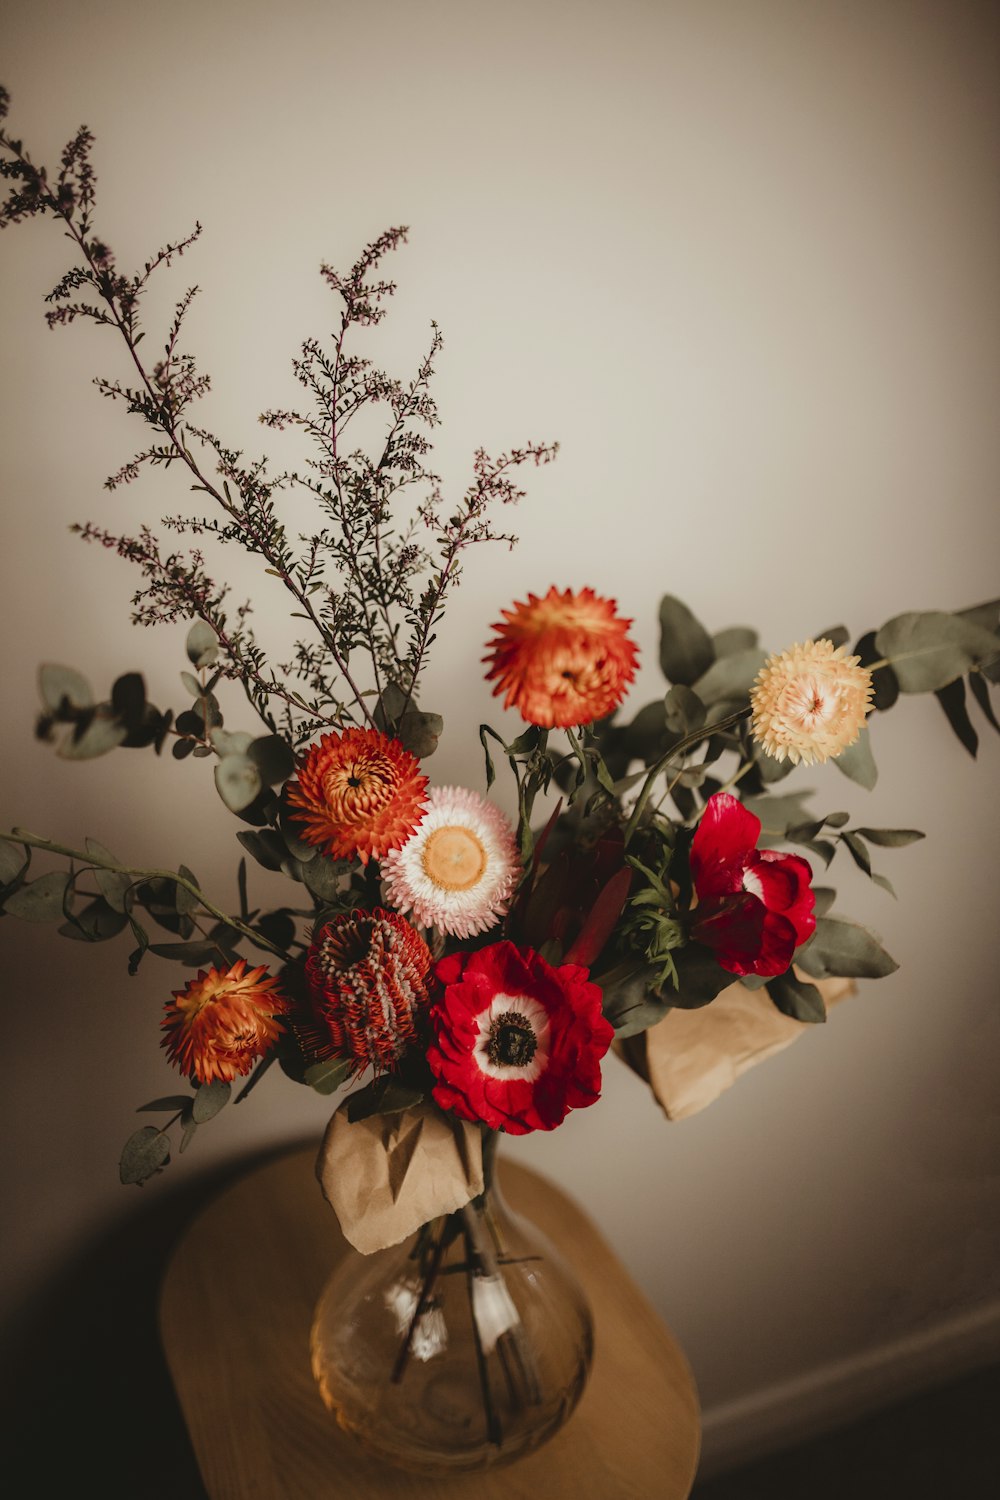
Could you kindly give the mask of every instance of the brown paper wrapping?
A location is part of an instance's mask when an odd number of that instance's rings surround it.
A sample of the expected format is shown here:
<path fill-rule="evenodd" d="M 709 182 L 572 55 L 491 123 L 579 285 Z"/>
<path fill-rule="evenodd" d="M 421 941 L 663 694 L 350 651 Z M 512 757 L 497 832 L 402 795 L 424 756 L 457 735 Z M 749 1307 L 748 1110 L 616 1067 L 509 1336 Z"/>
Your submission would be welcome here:
<path fill-rule="evenodd" d="M 335 1111 L 325 1133 L 315 1166 L 324 1196 L 335 1210 L 344 1236 L 360 1252 L 366 1255 L 402 1241 L 431 1219 L 461 1208 L 484 1189 L 481 1138 L 476 1126 L 453 1117 L 448 1120 L 426 1103 L 403 1111 L 349 1123 L 344 1107 Z"/>
<path fill-rule="evenodd" d="M 645 1033 L 629 1039 L 620 1046 L 629 1063 L 647 1079 L 653 1093 L 669 1119 L 678 1120 L 701 1111 L 735 1082 L 744 1071 L 787 1047 L 812 1026 L 795 1020 L 778 1011 L 764 989 L 752 990 L 737 982 L 722 991 L 710 1004 L 696 1010 L 673 1009 Z M 807 981 L 815 984 L 828 1009 L 857 990 L 851 979 L 832 978 Z"/>

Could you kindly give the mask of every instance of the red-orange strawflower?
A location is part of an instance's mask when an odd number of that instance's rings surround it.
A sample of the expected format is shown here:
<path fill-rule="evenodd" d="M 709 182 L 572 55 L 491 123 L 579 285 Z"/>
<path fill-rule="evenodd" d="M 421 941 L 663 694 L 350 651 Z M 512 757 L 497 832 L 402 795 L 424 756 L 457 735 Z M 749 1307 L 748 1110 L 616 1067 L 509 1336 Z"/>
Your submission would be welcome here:
<path fill-rule="evenodd" d="M 577 593 L 552 587 L 543 598 L 529 593 L 527 602 L 502 611 L 505 623 L 497 624 L 484 661 L 490 665 L 487 680 L 496 679 L 493 695 L 505 694 L 504 708 L 514 706 L 527 722 L 544 727 L 575 727 L 603 718 L 619 705 L 636 672 L 637 648 L 626 632 L 633 621 L 617 616 L 615 601 L 600 597 L 587 587 Z"/>
<path fill-rule="evenodd" d="M 326 734 L 306 751 L 295 778 L 286 785 L 290 815 L 301 828 L 304 840 L 336 858 L 358 857 L 363 865 L 372 857 L 379 859 L 410 837 L 424 812 L 427 778 L 421 774 L 417 759 L 396 740 L 376 730 L 352 728 L 340 733 Z"/>
<path fill-rule="evenodd" d="M 339 915 L 322 924 L 313 936 L 305 966 L 309 995 L 307 1006 L 295 1019 L 294 1028 L 307 1059 L 350 1058 L 353 1072 L 362 1072 L 370 1063 L 378 1073 L 394 1068 L 405 1051 L 416 1039 L 418 1012 L 428 1001 L 427 979 L 431 963 L 430 950 L 415 929 L 397 912 L 378 908 L 371 911 L 355 910 Z"/>
<path fill-rule="evenodd" d="M 276 1018 L 290 1009 L 289 1003 L 277 990 L 278 983 L 263 966 L 247 971 L 247 960 L 240 959 L 227 970 L 214 968 L 199 972 L 183 990 L 174 992 L 166 1006 L 161 1044 L 166 1048 L 169 1060 L 189 1077 L 202 1084 L 218 1080 L 230 1082 L 235 1076 L 249 1074 L 256 1060 L 265 1057 L 285 1028 Z"/>

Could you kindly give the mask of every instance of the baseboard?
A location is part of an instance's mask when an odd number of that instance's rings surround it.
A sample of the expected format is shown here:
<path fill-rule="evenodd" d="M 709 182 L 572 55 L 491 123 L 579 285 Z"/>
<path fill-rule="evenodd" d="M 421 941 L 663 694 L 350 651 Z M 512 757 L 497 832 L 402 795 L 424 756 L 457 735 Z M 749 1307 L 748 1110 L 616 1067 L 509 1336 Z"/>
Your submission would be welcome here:
<path fill-rule="evenodd" d="M 873 1413 L 903 1399 L 951 1381 L 1000 1358 L 1000 1300 L 995 1300 L 927 1329 L 811 1371 L 743 1397 L 708 1408 L 703 1412 L 703 1441 L 699 1478 L 710 1478 Z"/>

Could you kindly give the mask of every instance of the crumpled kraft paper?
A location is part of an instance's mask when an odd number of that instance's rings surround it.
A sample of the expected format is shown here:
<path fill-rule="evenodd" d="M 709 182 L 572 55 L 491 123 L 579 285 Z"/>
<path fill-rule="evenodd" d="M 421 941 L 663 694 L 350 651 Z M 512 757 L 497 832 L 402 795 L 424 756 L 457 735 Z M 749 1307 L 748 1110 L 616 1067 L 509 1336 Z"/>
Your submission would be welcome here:
<path fill-rule="evenodd" d="M 402 1111 L 350 1122 L 343 1107 L 334 1113 L 325 1133 L 315 1166 L 324 1196 L 336 1212 L 344 1236 L 360 1252 L 366 1255 L 403 1241 L 427 1221 L 459 1209 L 484 1190 L 481 1137 L 476 1125 L 454 1118 L 446 1119 L 426 1103 Z"/>
<path fill-rule="evenodd" d="M 788 1046 L 812 1026 L 786 1016 L 775 1007 L 765 989 L 751 990 L 736 982 L 724 990 L 708 1005 L 694 1010 L 672 1009 L 655 1026 L 620 1045 L 627 1059 L 646 1080 L 669 1120 L 679 1120 L 703 1110 L 750 1068 Z M 857 991 L 853 980 L 842 978 L 807 981 L 816 984 L 827 1008 Z"/>

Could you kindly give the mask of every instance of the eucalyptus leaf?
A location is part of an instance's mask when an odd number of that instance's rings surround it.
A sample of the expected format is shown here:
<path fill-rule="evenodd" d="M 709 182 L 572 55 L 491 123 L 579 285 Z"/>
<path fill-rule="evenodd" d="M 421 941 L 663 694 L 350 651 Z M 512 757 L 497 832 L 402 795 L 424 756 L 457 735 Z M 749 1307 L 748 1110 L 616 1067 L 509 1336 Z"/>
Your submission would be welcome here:
<path fill-rule="evenodd" d="M 0 838 L 0 886 L 6 886 L 17 880 L 28 867 L 29 862 L 27 849 L 4 840 Z"/>
<path fill-rule="evenodd" d="M 660 663 L 662 671 L 669 682 L 690 686 L 709 669 L 715 659 L 715 651 L 711 637 L 687 606 L 674 596 L 665 595 L 659 607 L 660 638 Z"/>
<path fill-rule="evenodd" d="M 868 875 L 872 875 L 870 857 L 863 840 L 854 832 L 847 830 L 841 836 L 842 841 L 849 851 L 856 864 Z"/>
<path fill-rule="evenodd" d="M 711 950 L 702 945 L 691 943 L 686 947 L 676 951 L 673 955 L 678 977 L 677 993 L 671 996 L 671 1004 L 679 1008 L 694 1009 L 707 1004 L 725 988 L 735 982 L 735 976 L 720 966 Z"/>
<path fill-rule="evenodd" d="M 815 935 L 795 953 L 798 966 L 812 978 L 821 979 L 831 977 L 870 978 L 883 977 L 895 971 L 899 966 L 885 950 L 877 936 L 863 926 L 841 917 L 825 916 L 817 920 Z"/>
<path fill-rule="evenodd" d="M 346 861 L 337 861 L 325 856 L 319 856 L 302 867 L 302 877 L 306 886 L 317 899 L 324 902 L 334 902 L 341 893 L 341 878 L 349 866 Z"/>
<path fill-rule="evenodd" d="M 936 690 L 935 695 L 943 710 L 956 736 L 973 758 L 977 755 L 979 741 L 977 733 L 969 717 L 965 702 L 965 682 L 960 676 L 943 688 Z"/>
<path fill-rule="evenodd" d="M 192 1115 L 189 1115 L 182 1120 L 182 1133 L 179 1145 L 179 1153 L 183 1154 L 191 1143 L 197 1131 L 198 1126 Z"/>
<path fill-rule="evenodd" d="M 97 885 L 108 904 L 117 911 L 125 912 L 127 894 L 133 879 L 130 875 L 102 868 L 100 865 L 95 865 L 94 872 Z M 108 849 L 94 839 L 87 837 L 85 841 L 86 852 L 95 860 L 102 860 L 114 865 L 122 863 Z"/>
<path fill-rule="evenodd" d="M 1000 723 L 997 719 L 992 706 L 987 681 L 983 674 L 979 672 L 969 673 L 969 684 L 973 694 L 983 713 L 994 729 L 1000 732 Z"/>
<path fill-rule="evenodd" d="M 246 752 L 248 757 L 258 769 L 262 782 L 271 786 L 279 785 L 293 775 L 295 770 L 295 755 L 285 739 L 278 735 L 268 735 L 253 740 Z"/>
<path fill-rule="evenodd" d="M 159 1172 L 169 1160 L 169 1140 L 156 1126 L 144 1126 L 131 1135 L 125 1145 L 119 1164 L 120 1181 L 126 1185 L 140 1185 Z"/>
<path fill-rule="evenodd" d="M 428 758 L 436 749 L 445 724 L 441 715 L 428 713 L 411 710 L 402 716 L 397 728 L 397 737 L 404 748 L 419 759 Z"/>
<path fill-rule="evenodd" d="M 200 697 L 202 690 L 202 685 L 199 680 L 190 672 L 183 670 L 180 674 L 180 679 L 182 684 L 185 689 L 192 697 L 196 699 Z"/>
<path fill-rule="evenodd" d="M 716 658 L 721 658 L 757 647 L 759 643 L 759 634 L 754 628 L 743 626 L 735 626 L 719 631 L 712 636 L 712 642 Z"/>
<path fill-rule="evenodd" d="M 381 1075 L 366 1087 L 349 1096 L 346 1104 L 348 1119 L 351 1123 L 379 1114 L 397 1113 L 419 1104 L 424 1098 L 424 1091 L 407 1086 L 388 1075 Z"/>
<path fill-rule="evenodd" d="M 921 831 L 913 829 L 882 829 L 866 827 L 858 827 L 855 832 L 871 843 L 885 847 L 904 847 L 927 836 Z"/>
<path fill-rule="evenodd" d="M 258 768 L 247 755 L 235 754 L 224 756 L 217 764 L 215 770 L 215 783 L 220 796 L 230 810 L 239 813 L 250 805 L 261 792 L 263 783 Z"/>
<path fill-rule="evenodd" d="M 891 666 L 885 665 L 877 668 L 871 672 L 873 692 L 872 697 L 872 706 L 876 711 L 884 712 L 891 708 L 898 699 L 900 690 L 898 680 Z M 868 631 L 856 641 L 853 652 L 858 658 L 861 666 L 871 668 L 875 662 L 882 660 L 883 656 L 876 643 L 876 632 Z"/>
<path fill-rule="evenodd" d="M 70 878 L 66 871 L 51 871 L 20 887 L 8 896 L 4 902 L 4 910 L 24 920 L 42 922 L 62 919 L 64 915 L 64 898 Z"/>
<path fill-rule="evenodd" d="M 73 668 L 56 664 L 43 664 L 38 670 L 38 684 L 42 700 L 51 711 L 57 712 L 65 702 L 74 708 L 87 708 L 95 703 L 90 685 L 82 675 Z"/>
<path fill-rule="evenodd" d="M 129 921 L 123 911 L 112 908 L 103 897 L 97 897 L 76 913 L 58 929 L 60 935 L 80 941 L 99 942 L 108 940 L 118 935 L 126 926 Z"/>
<path fill-rule="evenodd" d="M 350 1059 L 334 1058 L 315 1063 L 306 1068 L 304 1075 L 304 1082 L 319 1094 L 328 1095 L 335 1093 L 346 1081 L 352 1068 Z"/>
<path fill-rule="evenodd" d="M 846 627 L 842 625 L 838 625 L 829 629 L 824 629 L 813 636 L 812 640 L 827 640 L 836 648 L 846 644 L 849 639 L 849 633 Z"/>
<path fill-rule="evenodd" d="M 670 688 L 664 700 L 665 722 L 668 729 L 678 736 L 683 737 L 701 728 L 706 721 L 706 706 L 691 688 L 682 684 L 676 684 Z"/>
<path fill-rule="evenodd" d="M 190 1095 L 174 1095 L 160 1097 L 139 1107 L 138 1112 L 157 1112 L 184 1113 L 190 1110 L 194 1097 Z"/>
<path fill-rule="evenodd" d="M 902 693 L 932 692 L 944 687 L 979 664 L 994 662 L 1000 654 L 1000 638 L 972 620 L 940 611 L 903 613 L 890 621 L 876 633 L 876 645 L 882 656 L 890 661 Z"/>
<path fill-rule="evenodd" d="M 857 739 L 836 757 L 833 762 L 840 772 L 868 790 L 873 789 L 877 781 L 878 773 L 871 746 L 868 728 L 862 728 Z"/>
<path fill-rule="evenodd" d="M 112 716 L 109 705 L 102 705 L 78 738 L 75 733 L 66 736 L 57 747 L 56 753 L 61 758 L 74 760 L 91 759 L 107 753 L 121 745 L 128 735 L 128 726 Z"/>
<path fill-rule="evenodd" d="M 219 653 L 218 641 L 215 633 L 205 621 L 198 621 L 188 631 L 185 644 L 187 656 L 194 666 L 198 668 L 207 667 L 215 662 Z"/>
<path fill-rule="evenodd" d="M 778 1010 L 796 1020 L 805 1023 L 820 1023 L 826 1021 L 826 1009 L 821 993 L 813 984 L 799 980 L 790 969 L 785 974 L 768 979 L 766 987 L 769 995 Z"/>
<path fill-rule="evenodd" d="M 199 898 L 178 882 L 174 887 L 174 896 L 177 912 L 182 915 L 190 914 L 199 906 Z M 197 888 L 198 884 L 196 876 L 189 868 L 181 864 L 177 872 L 191 885 Z"/>
<path fill-rule="evenodd" d="M 748 699 L 751 687 L 757 675 L 767 659 L 764 651 L 758 648 L 749 648 L 717 661 L 700 677 L 693 684 L 694 691 L 703 702 L 710 707 L 726 702 L 738 703 Z"/>
<path fill-rule="evenodd" d="M 231 1094 L 231 1084 L 219 1079 L 200 1085 L 195 1092 L 192 1108 L 192 1117 L 196 1124 L 203 1124 L 215 1116 L 227 1103 Z"/>
<path fill-rule="evenodd" d="M 671 1007 L 671 1001 L 662 998 L 653 988 L 657 970 L 644 966 L 626 977 L 606 983 L 600 981 L 603 991 L 603 1012 L 614 1028 L 616 1039 L 622 1039 L 646 1030 L 663 1018 Z"/>
<path fill-rule="evenodd" d="M 269 870 L 278 872 L 290 861 L 291 857 L 282 836 L 271 828 L 263 828 L 258 831 L 240 831 L 236 835 L 237 840 L 260 865 Z"/>
<path fill-rule="evenodd" d="M 113 684 L 111 696 L 111 706 L 115 716 L 131 730 L 139 727 L 143 722 L 146 709 L 145 683 L 140 673 L 133 673 L 122 674 Z"/>
<path fill-rule="evenodd" d="M 214 725 L 209 731 L 209 739 L 213 748 L 223 757 L 232 754 L 246 755 L 254 741 L 253 735 L 245 731 L 227 731 L 219 725 Z"/>
<path fill-rule="evenodd" d="M 825 915 L 830 909 L 836 897 L 836 891 L 832 888 L 813 886 L 814 906 L 814 913 L 817 918 Z"/>
<path fill-rule="evenodd" d="M 190 966 L 214 966 L 220 957 L 216 943 L 205 940 L 197 940 L 188 942 L 164 943 L 148 944 L 149 951 L 163 958 L 181 962 Z"/>

